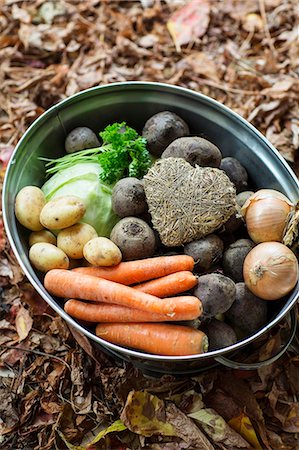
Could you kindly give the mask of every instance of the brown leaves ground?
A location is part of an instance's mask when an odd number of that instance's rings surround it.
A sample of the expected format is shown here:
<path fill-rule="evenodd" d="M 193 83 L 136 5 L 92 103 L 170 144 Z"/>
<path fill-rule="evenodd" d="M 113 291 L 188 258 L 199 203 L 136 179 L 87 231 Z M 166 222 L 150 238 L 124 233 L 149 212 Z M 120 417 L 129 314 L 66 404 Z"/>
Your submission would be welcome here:
<path fill-rule="evenodd" d="M 299 62 L 298 29 L 298 0 L 212 0 L 193 1 L 190 9 L 184 0 L 103 1 L 93 0 L 59 2 L 34 0 L 28 1 L 0 1 L 0 159 L 3 173 L 15 145 L 29 125 L 46 109 L 65 97 L 86 88 L 115 81 L 144 80 L 178 84 L 201 92 L 219 100 L 251 121 L 280 151 L 299 174 L 298 70 Z M 4 449 L 63 449 L 72 444 L 81 444 L 81 448 L 141 449 L 165 450 L 196 448 L 194 442 L 217 449 L 256 448 L 279 450 L 294 450 L 298 442 L 299 409 L 298 358 L 293 351 L 279 361 L 256 372 L 247 373 L 218 369 L 193 378 L 176 379 L 168 375 L 156 380 L 145 377 L 135 368 L 108 358 L 74 330 L 70 330 L 53 312 L 26 281 L 6 241 L 3 224 L 0 219 L 0 350 L 1 354 L 0 377 L 0 447 Z M 159 399 L 176 431 L 176 436 L 153 435 L 148 437 L 128 430 L 114 433 L 108 427 L 122 416 L 128 425 L 124 407 L 135 391 L 148 392 Z M 277 331 L 263 351 L 255 350 L 254 359 L 268 355 L 279 343 Z M 172 22 L 174 42 L 166 27 Z M 197 3 L 202 5 L 200 11 L 191 9 Z M 90 446 L 94 438 L 103 437 Z M 200 27 L 195 26 L 200 14 Z M 116 430 L 122 429 L 117 421 Z M 184 17 L 183 28 L 179 26 Z"/>

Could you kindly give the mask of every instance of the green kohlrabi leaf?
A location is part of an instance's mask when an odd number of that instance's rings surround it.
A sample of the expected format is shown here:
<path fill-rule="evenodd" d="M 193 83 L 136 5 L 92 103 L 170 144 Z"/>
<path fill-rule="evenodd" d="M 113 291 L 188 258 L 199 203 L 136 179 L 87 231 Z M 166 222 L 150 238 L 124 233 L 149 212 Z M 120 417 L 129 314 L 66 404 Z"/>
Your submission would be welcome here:
<path fill-rule="evenodd" d="M 100 176 L 102 169 L 99 163 L 87 163 L 79 162 L 69 167 L 61 170 L 55 174 L 42 186 L 42 190 L 46 196 L 47 202 L 57 197 L 68 195 L 75 195 L 82 199 L 86 207 L 86 212 L 81 221 L 89 224 L 95 228 L 99 236 L 109 237 L 112 229 L 119 219 L 112 210 L 111 204 L 112 200 L 111 196 L 113 186 L 104 183 L 100 180 Z"/>

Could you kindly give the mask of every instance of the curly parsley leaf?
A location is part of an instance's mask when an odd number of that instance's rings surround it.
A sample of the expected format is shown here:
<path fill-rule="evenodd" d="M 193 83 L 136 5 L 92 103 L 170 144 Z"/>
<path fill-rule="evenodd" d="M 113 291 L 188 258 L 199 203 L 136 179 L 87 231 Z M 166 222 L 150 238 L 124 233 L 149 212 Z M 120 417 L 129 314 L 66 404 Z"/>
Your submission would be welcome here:
<path fill-rule="evenodd" d="M 104 143 L 103 147 L 107 147 L 105 151 L 99 155 L 99 161 L 103 170 L 100 176 L 101 180 L 111 184 L 126 176 L 141 178 L 147 171 L 151 163 L 150 155 L 146 147 L 146 140 L 140 136 L 138 134 L 133 128 L 127 126 L 125 122 L 120 123 L 115 123 L 106 127 L 103 132 L 99 133 Z"/>

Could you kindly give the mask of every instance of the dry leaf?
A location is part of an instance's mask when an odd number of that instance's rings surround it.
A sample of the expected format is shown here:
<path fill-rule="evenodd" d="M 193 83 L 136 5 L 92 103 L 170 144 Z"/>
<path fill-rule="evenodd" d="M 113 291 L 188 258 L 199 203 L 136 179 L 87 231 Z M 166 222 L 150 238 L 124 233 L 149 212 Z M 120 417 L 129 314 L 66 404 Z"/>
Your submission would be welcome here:
<path fill-rule="evenodd" d="M 175 428 L 171 423 L 167 422 L 165 406 L 164 402 L 157 397 L 146 392 L 135 391 L 131 391 L 128 396 L 126 403 L 120 417 L 123 422 L 127 427 L 127 428 L 135 433 L 145 436 L 159 435 L 166 436 L 178 436 Z"/>
<path fill-rule="evenodd" d="M 79 445 L 74 445 L 67 441 L 67 440 L 63 433 L 59 430 L 57 430 L 57 432 L 69 450 L 91 450 L 91 446 L 92 446 L 98 442 L 109 433 L 118 432 L 122 431 L 126 429 L 126 427 L 119 419 L 105 429 L 100 431 L 94 439 L 86 445 L 83 446 Z"/>
<path fill-rule="evenodd" d="M 256 433 L 249 417 L 243 413 L 241 415 L 236 417 L 229 420 L 228 423 L 233 429 L 247 440 L 254 448 L 258 450 L 262 450 L 262 448 L 258 440 Z"/>
<path fill-rule="evenodd" d="M 221 443 L 229 447 L 244 448 L 250 448 L 249 441 L 244 439 L 240 434 L 242 433 L 237 432 L 228 425 L 223 418 L 212 409 L 208 408 L 202 408 L 195 412 L 187 415 L 191 418 L 197 423 L 198 423 L 208 436 L 216 443 Z"/>
<path fill-rule="evenodd" d="M 198 38 L 204 35 L 208 27 L 210 19 L 210 5 L 209 0 L 192 0 L 179 10 L 172 14 L 167 23 L 168 30 L 174 42 L 177 51 L 181 52 L 181 46 L 193 42 Z"/>
<path fill-rule="evenodd" d="M 28 310 L 22 306 L 21 306 L 17 313 L 15 321 L 16 329 L 19 336 L 19 340 L 21 341 L 25 339 L 28 335 L 32 327 L 33 321 L 33 320 Z"/>

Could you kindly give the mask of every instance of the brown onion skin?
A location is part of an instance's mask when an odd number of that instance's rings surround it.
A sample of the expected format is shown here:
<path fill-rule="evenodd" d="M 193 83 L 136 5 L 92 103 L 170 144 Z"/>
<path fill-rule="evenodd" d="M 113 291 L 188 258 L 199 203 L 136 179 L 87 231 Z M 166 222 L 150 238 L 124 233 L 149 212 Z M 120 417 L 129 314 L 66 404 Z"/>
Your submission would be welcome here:
<path fill-rule="evenodd" d="M 246 222 L 248 234 L 255 243 L 274 241 L 282 242 L 283 234 L 286 224 L 287 217 L 291 209 L 290 205 L 276 198 L 267 198 L 262 200 L 252 203 L 248 209 L 246 215 Z"/>
<path fill-rule="evenodd" d="M 296 257 L 292 251 L 286 246 L 278 242 L 265 242 L 258 245 L 251 250 L 246 257 L 244 262 L 243 271 L 244 281 L 249 290 L 255 295 L 265 300 L 277 300 L 288 294 L 295 286 L 298 280 L 298 262 Z"/>

